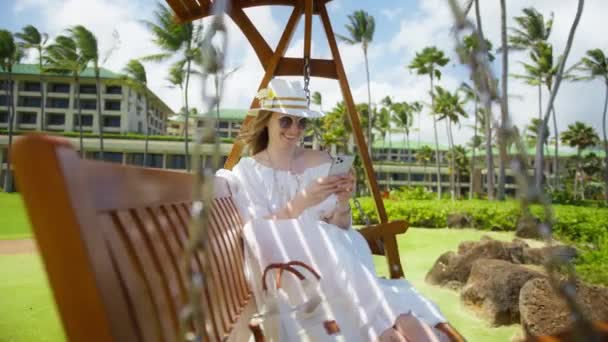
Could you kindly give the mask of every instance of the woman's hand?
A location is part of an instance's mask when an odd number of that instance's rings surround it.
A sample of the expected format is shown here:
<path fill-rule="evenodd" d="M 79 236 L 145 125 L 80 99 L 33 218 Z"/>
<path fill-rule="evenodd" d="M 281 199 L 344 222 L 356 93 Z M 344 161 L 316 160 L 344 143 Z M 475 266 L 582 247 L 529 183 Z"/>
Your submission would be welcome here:
<path fill-rule="evenodd" d="M 340 188 L 344 183 L 341 176 L 329 176 L 319 178 L 313 182 L 305 189 L 299 192 L 293 200 L 293 206 L 301 212 L 308 208 L 316 205 L 322 202 L 330 196 L 340 190 Z"/>
<path fill-rule="evenodd" d="M 338 201 L 338 206 L 343 207 L 347 206 L 350 199 L 353 195 L 355 190 L 356 180 L 352 168 L 351 171 L 345 175 L 341 176 L 338 183 L 338 189 L 335 194 L 336 194 Z"/>

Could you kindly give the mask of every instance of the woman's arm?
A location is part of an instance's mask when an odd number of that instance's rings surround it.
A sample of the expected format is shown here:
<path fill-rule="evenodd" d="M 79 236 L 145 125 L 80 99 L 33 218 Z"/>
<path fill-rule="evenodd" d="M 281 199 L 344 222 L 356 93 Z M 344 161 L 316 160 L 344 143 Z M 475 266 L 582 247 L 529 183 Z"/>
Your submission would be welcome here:
<path fill-rule="evenodd" d="M 341 176 L 341 179 L 338 185 L 338 190 L 336 194 L 338 202 L 328 222 L 342 228 L 347 229 L 352 225 L 352 214 L 350 204 L 350 199 L 354 193 L 355 187 L 355 181 L 354 172 L 352 171 L 345 176 Z"/>
<path fill-rule="evenodd" d="M 339 189 L 340 178 L 336 176 L 326 177 L 320 178 L 315 181 L 305 189 L 301 191 L 281 209 L 277 212 L 269 215 L 265 218 L 270 219 L 290 219 L 299 217 L 305 209 L 316 205 L 322 202 Z"/>
<path fill-rule="evenodd" d="M 348 200 L 346 203 L 338 204 L 335 209 L 332 215 L 327 222 L 335 225 L 343 229 L 347 229 L 351 226 L 352 222 L 352 211 Z"/>

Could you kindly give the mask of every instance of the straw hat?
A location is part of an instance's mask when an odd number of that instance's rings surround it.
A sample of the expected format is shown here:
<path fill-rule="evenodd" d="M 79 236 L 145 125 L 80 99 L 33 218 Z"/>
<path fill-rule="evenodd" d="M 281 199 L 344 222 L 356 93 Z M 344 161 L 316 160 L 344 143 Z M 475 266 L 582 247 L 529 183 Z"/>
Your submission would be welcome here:
<path fill-rule="evenodd" d="M 326 115 L 319 111 L 311 110 L 308 105 L 304 89 L 299 81 L 291 81 L 275 78 L 269 82 L 268 87 L 259 91 L 256 97 L 259 99 L 260 107 L 251 109 L 247 114 L 256 116 L 259 111 L 263 110 L 307 118 L 319 118 Z"/>

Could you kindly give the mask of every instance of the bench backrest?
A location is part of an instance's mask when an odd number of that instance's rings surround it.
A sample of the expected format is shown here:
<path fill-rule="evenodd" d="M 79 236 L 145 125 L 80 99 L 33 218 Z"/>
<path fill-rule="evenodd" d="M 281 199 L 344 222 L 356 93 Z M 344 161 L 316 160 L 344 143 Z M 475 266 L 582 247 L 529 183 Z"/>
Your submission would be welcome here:
<path fill-rule="evenodd" d="M 193 177 L 185 173 L 125 166 L 100 162 L 81 160 L 68 142 L 47 136 L 34 135 L 20 138 L 15 144 L 13 151 L 16 179 L 25 203 L 67 337 L 74 341 L 172 341 L 179 340 L 180 312 L 190 297 L 183 256 L 188 237 L 189 208 L 192 200 Z M 241 236 L 242 222 L 230 196 L 215 198 L 210 229 L 210 272 L 201 303 L 208 313 L 207 340 L 221 340 L 235 334 L 235 325 L 252 300 L 243 272 L 243 257 Z M 200 270 L 202 263 L 201 254 L 189 261 L 194 269 Z"/>

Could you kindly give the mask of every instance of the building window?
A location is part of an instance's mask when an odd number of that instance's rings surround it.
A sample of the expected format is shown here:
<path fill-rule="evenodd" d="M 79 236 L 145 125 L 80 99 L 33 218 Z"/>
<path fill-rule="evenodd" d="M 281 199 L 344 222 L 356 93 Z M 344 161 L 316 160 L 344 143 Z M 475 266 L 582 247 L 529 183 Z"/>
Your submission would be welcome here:
<path fill-rule="evenodd" d="M 40 92 L 41 88 L 41 86 L 39 82 L 25 82 L 24 85 L 24 91 L 33 92 Z"/>
<path fill-rule="evenodd" d="M 113 100 L 106 100 L 105 103 L 105 110 L 111 110 L 120 111 L 121 109 L 121 101 Z"/>
<path fill-rule="evenodd" d="M 109 162 L 122 164 L 123 158 L 123 153 L 119 152 L 112 152 L 104 151 L 103 156 L 103 160 Z M 100 152 L 95 152 L 93 154 L 92 153 L 93 159 L 100 160 Z"/>
<path fill-rule="evenodd" d="M 8 112 L 6 111 L 0 111 L 0 123 L 8 123 Z"/>
<path fill-rule="evenodd" d="M 69 99 L 48 98 L 47 107 L 50 108 L 58 108 L 67 109 L 69 106 Z"/>
<path fill-rule="evenodd" d="M 93 116 L 91 115 L 82 115 L 83 119 L 82 122 L 82 126 L 92 126 L 93 120 Z M 74 115 L 74 123 L 75 127 L 79 127 L 80 125 L 79 121 L 79 117 L 78 115 Z"/>
<path fill-rule="evenodd" d="M 186 167 L 186 162 L 185 155 L 168 155 L 167 158 L 167 168 L 170 169 L 185 169 Z"/>
<path fill-rule="evenodd" d="M 50 87 L 50 92 L 61 93 L 69 93 L 70 91 L 70 85 L 67 83 L 52 83 Z"/>
<path fill-rule="evenodd" d="M 48 125 L 64 125 L 65 123 L 65 115 L 63 114 L 48 114 L 47 121 Z"/>
<path fill-rule="evenodd" d="M 137 130 L 140 135 L 143 131 L 142 126 L 142 122 L 138 122 L 138 128 Z"/>
<path fill-rule="evenodd" d="M 143 153 L 131 153 L 127 155 L 127 164 L 139 166 L 143 166 Z"/>
<path fill-rule="evenodd" d="M 83 84 L 81 85 L 80 86 L 80 93 L 83 94 L 96 94 L 96 85 L 94 84 Z"/>
<path fill-rule="evenodd" d="M 97 109 L 96 100 L 88 99 L 81 99 L 80 102 L 80 107 L 81 109 L 90 110 L 95 110 Z M 74 104 L 74 108 L 76 109 L 78 108 L 77 104 L 78 100 L 76 100 Z"/>
<path fill-rule="evenodd" d="M 0 95 L 0 106 L 8 106 L 8 105 L 9 100 L 8 102 L 9 97 L 6 95 Z"/>
<path fill-rule="evenodd" d="M 106 93 L 109 94 L 122 94 L 122 87 L 120 86 L 107 86 L 106 89 Z"/>
<path fill-rule="evenodd" d="M 18 115 L 19 124 L 36 124 L 37 113 L 25 112 L 19 112 Z"/>
<path fill-rule="evenodd" d="M 219 121 L 218 124 L 218 128 L 228 128 L 229 126 L 229 122 L 225 121 Z"/>
<path fill-rule="evenodd" d="M 103 119 L 104 123 L 104 127 L 120 127 L 121 125 L 121 120 L 120 116 L 104 116 Z"/>
<path fill-rule="evenodd" d="M 20 96 L 18 100 L 18 105 L 22 107 L 40 107 L 41 103 L 41 99 L 42 98 L 38 97 Z"/>
<path fill-rule="evenodd" d="M 150 153 L 147 155 L 146 166 L 149 167 L 158 168 L 162 168 L 163 166 L 163 155 L 161 154 L 154 154 Z"/>

